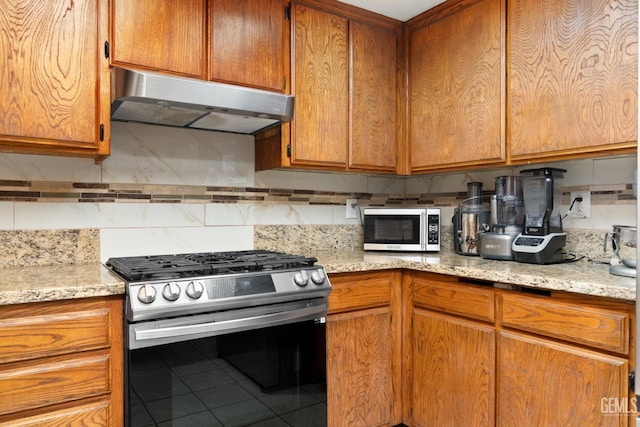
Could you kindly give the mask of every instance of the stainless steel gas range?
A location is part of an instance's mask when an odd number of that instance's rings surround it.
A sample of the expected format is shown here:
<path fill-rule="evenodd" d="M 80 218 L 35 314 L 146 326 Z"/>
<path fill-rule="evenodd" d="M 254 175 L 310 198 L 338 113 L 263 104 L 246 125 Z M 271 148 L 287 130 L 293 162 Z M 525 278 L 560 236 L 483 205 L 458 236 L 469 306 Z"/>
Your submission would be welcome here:
<path fill-rule="evenodd" d="M 126 281 L 125 310 L 125 374 L 126 426 L 177 424 L 208 426 L 242 426 L 264 421 L 283 422 L 287 425 L 326 426 L 325 319 L 331 286 L 326 274 L 315 258 L 261 250 L 180 254 L 110 258 L 105 265 Z"/>

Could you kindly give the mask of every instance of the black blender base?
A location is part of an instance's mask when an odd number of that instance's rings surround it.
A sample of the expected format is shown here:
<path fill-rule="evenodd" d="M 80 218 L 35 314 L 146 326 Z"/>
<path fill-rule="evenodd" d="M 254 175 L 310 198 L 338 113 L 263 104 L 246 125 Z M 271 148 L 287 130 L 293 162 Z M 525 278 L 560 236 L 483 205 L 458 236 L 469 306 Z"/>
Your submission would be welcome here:
<path fill-rule="evenodd" d="M 545 236 L 545 243 L 537 246 L 518 245 L 520 236 L 526 241 L 527 237 L 533 240 L 538 240 L 537 236 L 532 237 L 520 235 L 516 240 L 511 248 L 514 256 L 514 260 L 518 262 L 534 264 L 552 264 L 565 262 L 564 254 L 562 250 L 566 242 L 566 235 L 564 232 Z M 521 250 L 517 249 L 520 246 Z"/>
<path fill-rule="evenodd" d="M 549 264 L 560 263 L 565 261 L 563 253 L 559 249 L 557 252 L 550 254 L 543 252 L 533 254 L 529 253 L 514 253 L 514 260 L 518 262 L 534 264 L 542 264 L 540 265 Z"/>

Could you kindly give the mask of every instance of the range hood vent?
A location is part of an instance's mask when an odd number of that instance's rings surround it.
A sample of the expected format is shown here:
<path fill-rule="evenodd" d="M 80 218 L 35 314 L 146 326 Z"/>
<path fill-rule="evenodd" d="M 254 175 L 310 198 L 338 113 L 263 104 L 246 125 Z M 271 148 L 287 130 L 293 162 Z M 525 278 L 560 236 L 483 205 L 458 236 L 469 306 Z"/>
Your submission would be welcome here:
<path fill-rule="evenodd" d="M 268 128 L 293 119 L 294 103 L 294 96 L 237 86 L 147 72 L 119 68 L 115 70 L 115 80 L 116 96 L 111 106 L 111 119 L 115 121 L 129 121 L 161 125 L 245 134 L 255 134 Z"/>

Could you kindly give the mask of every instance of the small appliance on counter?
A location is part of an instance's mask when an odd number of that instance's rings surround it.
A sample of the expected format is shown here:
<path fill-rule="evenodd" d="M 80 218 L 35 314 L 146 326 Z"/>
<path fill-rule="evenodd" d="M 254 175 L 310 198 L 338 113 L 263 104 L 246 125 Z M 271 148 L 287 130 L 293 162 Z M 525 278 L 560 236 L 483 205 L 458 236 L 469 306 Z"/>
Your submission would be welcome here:
<path fill-rule="evenodd" d="M 496 194 L 492 196 L 490 201 L 491 211 L 491 230 L 479 232 L 479 246 L 480 256 L 487 259 L 508 260 L 513 260 L 512 243 L 522 231 L 524 216 L 524 205 L 522 187 L 522 181 L 520 176 L 501 176 L 496 178 L 495 190 Z"/>
<path fill-rule="evenodd" d="M 440 250 L 440 208 L 415 208 L 366 208 L 363 213 L 364 233 L 364 250 L 396 251 L 436 252 Z"/>
<path fill-rule="evenodd" d="M 610 267 L 609 272 L 614 275 L 636 278 L 636 269 L 637 263 L 636 259 L 637 233 L 637 227 L 633 226 L 613 225 L 613 232 L 605 234 L 604 250 L 607 251 L 607 241 L 611 240 L 612 249 L 619 263 Z"/>
<path fill-rule="evenodd" d="M 490 208 L 487 203 L 483 202 L 482 189 L 483 184 L 480 182 L 469 182 L 467 185 L 467 198 L 459 203 L 458 207 L 455 208 L 452 220 L 453 224 L 453 240 L 454 250 L 457 254 L 479 256 L 478 233 L 490 230 Z"/>
<path fill-rule="evenodd" d="M 559 263 L 565 261 L 562 249 L 566 242 L 566 234 L 563 230 L 560 208 L 562 193 L 562 181 L 566 170 L 555 168 L 542 168 L 521 171 L 524 203 L 524 223 L 523 230 L 512 243 L 512 250 L 515 260 L 519 262 L 541 264 Z"/>

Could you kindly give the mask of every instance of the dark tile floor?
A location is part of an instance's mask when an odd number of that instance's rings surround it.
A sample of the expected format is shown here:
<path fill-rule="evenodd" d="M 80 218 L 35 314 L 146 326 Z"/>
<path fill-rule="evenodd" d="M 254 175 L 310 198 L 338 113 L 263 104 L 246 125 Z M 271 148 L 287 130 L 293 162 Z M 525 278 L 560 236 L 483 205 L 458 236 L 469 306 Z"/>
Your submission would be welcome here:
<path fill-rule="evenodd" d="M 215 356 L 217 352 L 210 344 L 198 342 L 175 344 L 165 347 L 137 350 L 131 356 L 132 371 L 131 380 L 133 389 L 131 394 L 132 410 L 132 427 L 160 426 L 213 427 L 249 426 L 264 427 L 295 426 L 314 427 L 326 427 L 326 388 L 324 384 L 307 384 L 299 387 L 271 392 L 265 392 L 255 383 L 224 360 Z"/>

